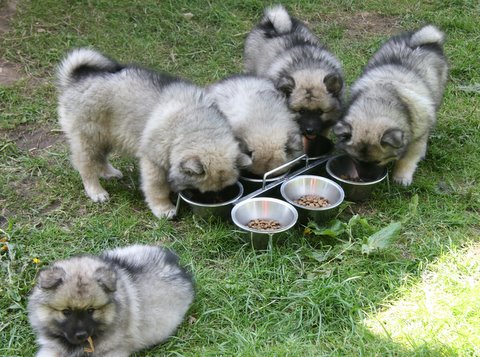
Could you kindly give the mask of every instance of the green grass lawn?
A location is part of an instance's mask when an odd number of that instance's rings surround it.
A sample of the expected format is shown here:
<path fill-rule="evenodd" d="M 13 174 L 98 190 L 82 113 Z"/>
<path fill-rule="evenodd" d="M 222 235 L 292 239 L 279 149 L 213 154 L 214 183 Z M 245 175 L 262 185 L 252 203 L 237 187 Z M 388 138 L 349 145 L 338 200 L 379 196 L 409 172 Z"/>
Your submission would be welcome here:
<path fill-rule="evenodd" d="M 189 356 L 480 356 L 480 94 L 480 4 L 476 1 L 345 1 L 324 1 L 306 0 L 283 3 L 295 16 L 307 22 L 311 28 L 343 62 L 348 84 L 353 82 L 373 52 L 392 34 L 433 22 L 448 34 L 445 49 L 450 65 L 450 79 L 425 161 L 420 164 L 411 187 L 384 184 L 367 203 L 346 204 L 338 218 L 348 230 L 331 239 L 297 230 L 285 244 L 260 253 L 243 244 L 230 224 L 204 220 L 189 215 L 178 221 L 157 220 L 148 210 L 140 190 L 136 161 L 115 157 L 114 164 L 126 174 L 122 181 L 104 183 L 112 199 L 106 204 L 93 204 L 84 194 L 80 177 L 70 164 L 68 149 L 57 122 L 55 89 L 52 76 L 56 64 L 71 47 L 92 46 L 123 62 L 131 62 L 183 76 L 204 85 L 241 70 L 244 37 L 260 17 L 266 3 L 259 1 L 164 1 L 142 0 L 94 1 L 18 0 L 8 32 L 0 33 L 0 63 L 13 64 L 21 76 L 14 83 L 0 86 L 0 356 L 32 356 L 38 347 L 27 320 L 26 303 L 38 270 L 53 261 L 79 253 L 98 253 L 105 249 L 136 243 L 162 243 L 175 250 L 195 276 L 197 297 L 176 335 L 164 344 L 140 353 L 136 356 L 180 355 Z M 367 255 L 360 249 L 368 236 L 393 222 L 403 222 L 400 233 L 387 248 Z M 0 0 L 0 7 L 6 8 L 7 0 Z M 348 222 L 355 215 L 357 223 Z"/>

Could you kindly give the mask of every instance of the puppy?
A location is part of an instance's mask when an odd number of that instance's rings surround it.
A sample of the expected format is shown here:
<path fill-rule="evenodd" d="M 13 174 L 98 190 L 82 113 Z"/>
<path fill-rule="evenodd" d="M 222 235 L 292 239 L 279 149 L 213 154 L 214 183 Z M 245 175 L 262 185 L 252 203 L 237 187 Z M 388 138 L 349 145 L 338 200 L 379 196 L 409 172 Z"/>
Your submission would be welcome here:
<path fill-rule="evenodd" d="M 344 83 L 342 67 L 337 58 L 324 47 L 316 36 L 300 21 L 290 16 L 283 6 L 279 5 L 266 9 L 263 17 L 259 24 L 250 32 L 246 39 L 244 51 L 245 72 L 272 78 L 276 86 L 280 90 L 287 96 L 289 107 L 299 114 L 301 129 L 308 139 L 314 139 L 319 134 L 326 136 L 331 126 L 335 124 L 341 115 L 343 104 Z"/>
<path fill-rule="evenodd" d="M 147 203 L 155 216 L 171 218 L 175 215 L 175 208 L 169 198 L 169 192 L 192 188 L 202 191 L 217 191 L 236 182 L 239 175 L 239 168 L 250 165 L 251 161 L 247 155 L 241 153 L 230 126 L 211 100 L 206 97 L 204 90 L 189 82 L 166 74 L 155 73 L 143 68 L 122 65 L 91 49 L 77 49 L 70 53 L 61 63 L 58 69 L 58 88 L 59 92 L 58 107 L 59 121 L 69 141 L 73 164 L 81 175 L 86 193 L 94 202 L 102 202 L 108 199 L 108 194 L 99 182 L 99 178 L 119 178 L 123 175 L 108 162 L 107 157 L 111 150 L 116 149 L 139 158 L 142 187 Z"/>
<path fill-rule="evenodd" d="M 344 118 L 335 126 L 334 131 L 338 138 L 338 147 L 357 160 L 383 165 L 396 160 L 393 175 L 394 182 L 407 186 L 411 184 L 418 162 L 425 156 L 429 134 L 436 122 L 436 113 L 441 103 L 447 78 L 448 66 L 443 52 L 444 34 L 433 26 L 429 25 L 415 32 L 396 36 L 386 42 L 368 63 L 362 75 L 354 84 L 351 91 L 351 102 Z"/>
<path fill-rule="evenodd" d="M 237 75 L 223 80 L 214 84 L 207 88 L 208 92 L 214 99 L 218 107 L 228 120 L 243 152 L 251 156 L 252 164 L 246 169 L 255 175 L 261 175 L 303 154 L 302 138 L 299 127 L 295 119 L 295 114 L 290 111 L 283 95 L 277 91 L 270 79 L 247 75 Z"/>
<path fill-rule="evenodd" d="M 105 252 L 100 256 L 79 256 L 57 262 L 39 273 L 38 280 L 29 298 L 28 305 L 29 320 L 36 334 L 40 348 L 36 357 L 90 356 L 95 357 L 125 357 L 136 351 L 165 341 L 177 329 L 194 298 L 194 291 L 191 277 L 178 263 L 178 257 L 168 249 L 152 246 L 135 245 Z"/>

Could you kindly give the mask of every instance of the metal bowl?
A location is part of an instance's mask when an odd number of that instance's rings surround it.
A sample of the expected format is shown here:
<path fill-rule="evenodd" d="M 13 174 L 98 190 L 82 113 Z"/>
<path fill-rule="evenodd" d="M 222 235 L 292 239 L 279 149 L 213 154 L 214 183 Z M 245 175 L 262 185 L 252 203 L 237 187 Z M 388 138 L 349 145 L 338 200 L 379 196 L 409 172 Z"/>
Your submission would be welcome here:
<path fill-rule="evenodd" d="M 239 179 L 244 187 L 244 191 L 245 195 L 255 191 L 262 188 L 271 183 L 284 178 L 288 173 L 289 171 L 276 176 L 269 176 L 264 179 L 263 177 L 249 173 L 250 172 L 243 172 Z"/>
<path fill-rule="evenodd" d="M 373 189 L 379 185 L 387 176 L 387 168 L 372 164 L 364 163 L 360 163 L 355 161 L 347 155 L 341 155 L 328 159 L 326 166 L 326 173 L 343 188 L 345 192 L 345 196 L 348 200 L 355 201 L 361 201 L 366 199 L 370 196 Z"/>
<path fill-rule="evenodd" d="M 299 214 L 299 221 L 304 223 L 310 219 L 317 221 L 324 221 L 333 217 L 338 211 L 340 205 L 344 199 L 344 191 L 338 184 L 328 178 L 312 175 L 300 175 L 289 180 L 283 183 L 280 189 L 282 197 L 289 203 L 295 207 Z M 304 206 L 294 202 L 304 195 L 315 195 L 320 196 L 328 200 L 331 205 L 317 208 Z"/>
<path fill-rule="evenodd" d="M 244 237 L 257 249 L 264 249 L 268 247 L 269 241 L 277 240 L 281 238 L 282 234 L 286 232 L 296 224 L 298 218 L 298 214 L 294 207 L 287 203 L 278 199 L 267 197 L 250 198 L 235 205 L 231 212 L 231 218 L 235 225 L 245 232 Z M 275 220 L 279 222 L 281 227 L 274 230 L 268 230 L 255 229 L 248 226 L 248 222 L 255 219 L 262 219 Z"/>
<path fill-rule="evenodd" d="M 282 180 L 289 174 L 294 164 L 306 158 L 305 154 L 302 155 L 271 170 L 267 172 L 262 176 L 258 176 L 247 172 L 240 176 L 240 180 L 244 186 L 244 190 L 246 195 L 258 190 L 265 188 L 269 184 L 277 181 Z M 277 189 L 270 193 L 276 196 L 280 197 Z"/>
<path fill-rule="evenodd" d="M 179 197 L 180 203 L 183 202 L 187 204 L 195 214 L 206 219 L 211 216 L 218 217 L 225 219 L 230 219 L 230 214 L 234 204 L 244 193 L 243 185 L 239 182 L 238 182 L 233 185 L 229 186 L 218 192 L 206 192 L 202 193 L 197 190 L 184 190 L 179 193 Z"/>

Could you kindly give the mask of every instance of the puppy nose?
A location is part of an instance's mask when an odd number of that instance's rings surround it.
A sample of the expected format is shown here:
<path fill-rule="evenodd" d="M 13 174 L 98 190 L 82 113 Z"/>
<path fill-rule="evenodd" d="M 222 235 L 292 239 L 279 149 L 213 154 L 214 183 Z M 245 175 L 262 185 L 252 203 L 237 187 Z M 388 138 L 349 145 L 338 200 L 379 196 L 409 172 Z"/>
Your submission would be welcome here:
<path fill-rule="evenodd" d="M 312 128 L 307 128 L 304 130 L 306 135 L 310 135 L 314 134 L 314 129 Z"/>
<path fill-rule="evenodd" d="M 81 340 L 87 340 L 88 336 L 87 332 L 85 331 L 79 331 L 75 333 L 75 338 L 80 341 Z"/>

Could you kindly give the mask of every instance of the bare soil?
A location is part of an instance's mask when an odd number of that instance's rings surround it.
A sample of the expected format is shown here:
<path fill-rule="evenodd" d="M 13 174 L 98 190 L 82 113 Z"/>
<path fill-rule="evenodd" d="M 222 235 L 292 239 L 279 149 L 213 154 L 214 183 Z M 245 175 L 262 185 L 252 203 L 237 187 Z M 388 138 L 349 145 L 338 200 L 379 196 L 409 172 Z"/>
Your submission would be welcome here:
<path fill-rule="evenodd" d="M 13 63 L 9 63 L 4 60 L 0 58 L 0 85 L 9 85 L 17 81 L 22 77 L 20 71 L 20 66 Z M 10 28 L 9 25 L 11 18 L 15 15 L 16 11 L 17 0 L 7 0 L 6 2 L 0 1 L 0 36 L 9 31 Z"/>
<path fill-rule="evenodd" d="M 24 126 L 20 126 L 13 130 L 10 130 L 6 132 L 8 139 L 14 142 L 18 148 L 28 151 L 32 155 L 37 155 L 41 150 L 48 149 L 57 144 L 61 144 L 65 143 L 65 137 L 60 131 L 53 131 L 49 128 L 37 128 L 26 125 Z"/>
<path fill-rule="evenodd" d="M 353 15 L 349 13 L 340 13 L 328 14 L 321 14 L 315 15 L 307 25 L 315 27 L 317 23 L 326 24 L 324 23 L 334 24 L 345 29 L 345 36 L 350 39 L 355 38 L 368 38 L 376 36 L 390 36 L 401 31 L 401 19 L 398 17 L 386 15 L 374 12 L 360 12 Z"/>
<path fill-rule="evenodd" d="M 380 35 L 389 36 L 399 32 L 401 29 L 400 18 L 369 12 L 361 12 L 352 16 L 344 17 L 342 21 L 347 30 L 347 34 L 351 37 L 363 38 Z"/>

